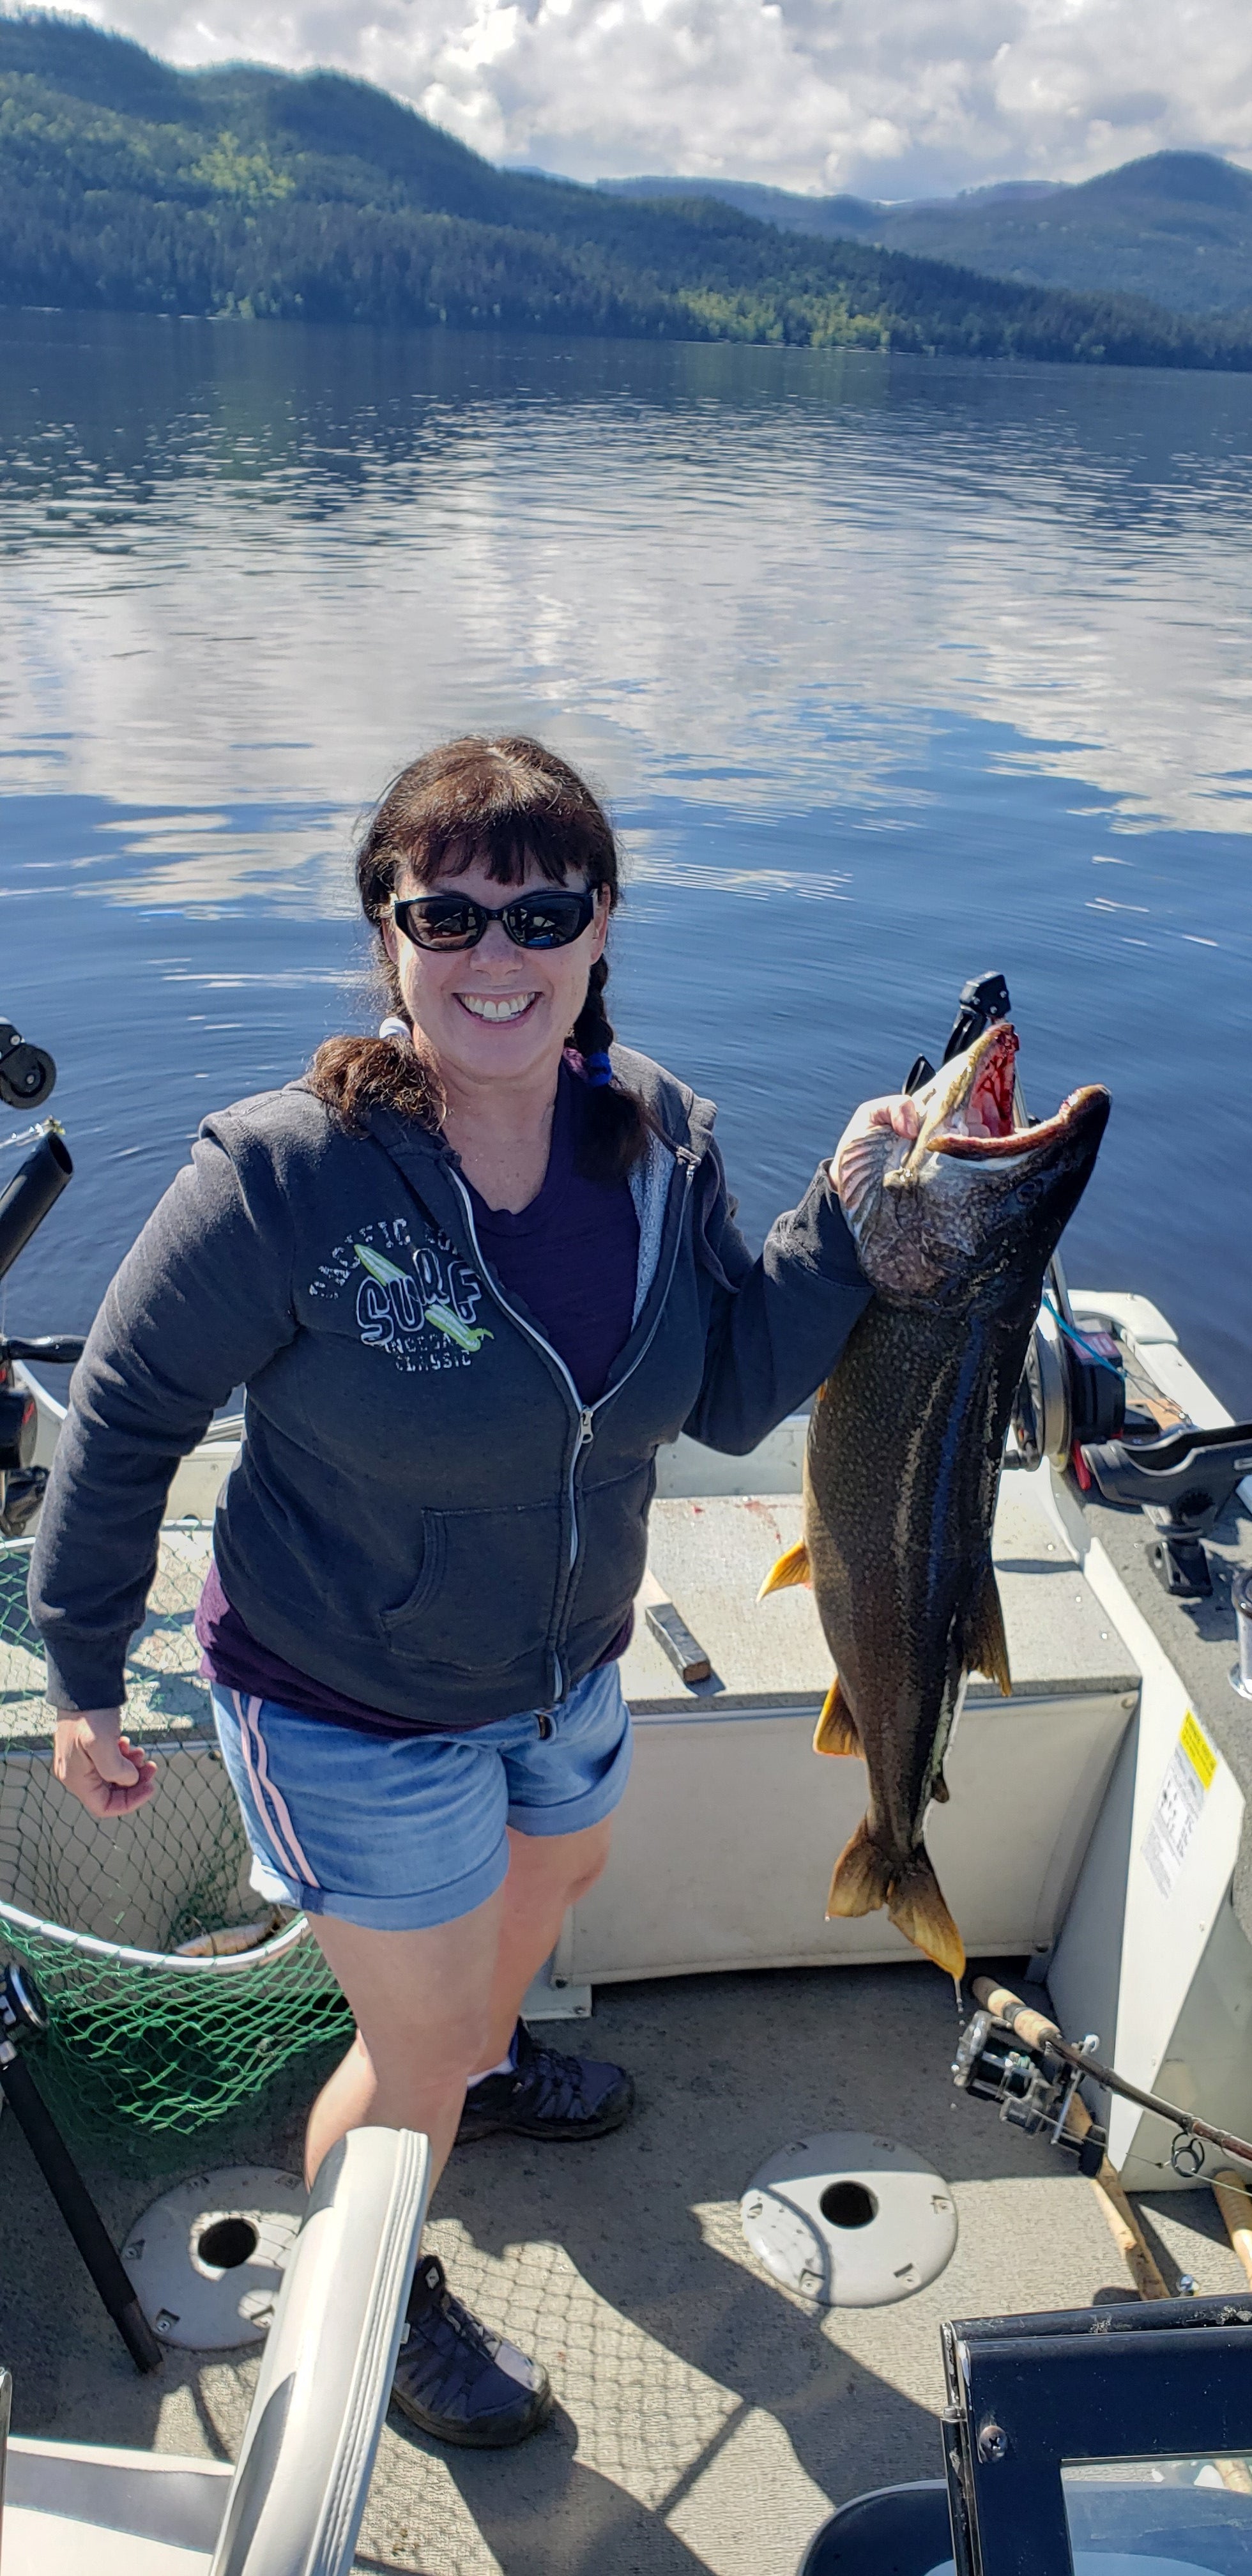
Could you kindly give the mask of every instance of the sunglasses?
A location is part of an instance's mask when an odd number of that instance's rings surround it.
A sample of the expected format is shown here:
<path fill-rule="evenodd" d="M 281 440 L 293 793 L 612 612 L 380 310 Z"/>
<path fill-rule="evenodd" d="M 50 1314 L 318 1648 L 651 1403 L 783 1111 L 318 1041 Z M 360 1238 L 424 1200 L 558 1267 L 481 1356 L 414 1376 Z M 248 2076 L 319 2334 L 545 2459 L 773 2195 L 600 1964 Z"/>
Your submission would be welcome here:
<path fill-rule="evenodd" d="M 466 950 L 480 942 L 490 923 L 500 921 L 509 939 L 523 949 L 553 949 L 573 943 L 592 924 L 597 901 L 593 893 L 556 889 L 523 894 L 501 908 L 489 908 L 466 896 L 445 892 L 392 901 L 392 916 L 403 935 L 422 949 L 437 951 Z"/>

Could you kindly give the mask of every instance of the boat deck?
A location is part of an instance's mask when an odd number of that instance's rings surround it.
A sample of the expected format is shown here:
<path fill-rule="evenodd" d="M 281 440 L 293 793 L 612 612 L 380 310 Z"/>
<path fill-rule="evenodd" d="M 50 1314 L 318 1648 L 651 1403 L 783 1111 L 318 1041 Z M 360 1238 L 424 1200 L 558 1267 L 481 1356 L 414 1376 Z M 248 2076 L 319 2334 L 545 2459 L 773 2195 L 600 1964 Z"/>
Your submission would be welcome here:
<path fill-rule="evenodd" d="M 544 2358 L 559 2395 L 550 2425 L 516 2453 L 454 2452 L 428 2442 L 393 2414 L 384 2433 L 356 2563 L 361 2571 L 422 2570 L 422 2576 L 696 2576 L 788 2576 L 829 2507 L 881 2482 L 939 2474 L 940 2318 L 1090 2303 L 1132 2295 L 1093 2188 L 1057 2153 L 1000 2125 L 991 2107 L 953 2093 L 948 2072 L 956 2028 L 952 1988 L 925 1964 L 693 1977 L 603 1989 L 591 2021 L 551 2027 L 553 2041 L 620 2058 L 636 2071 L 640 2106 L 623 2132 L 581 2148 L 493 2138 L 457 2153 L 441 2186 L 427 2239 L 478 2312 Z M 12 2118 L 0 2118 L 0 2354 L 13 2371 L 16 2431 L 230 2457 L 246 2417 L 257 2357 L 170 2354 L 160 2379 L 139 2379 L 95 2297 Z M 961 2232 L 952 2262 L 933 2286 L 886 2309 L 824 2311 L 788 2293 L 756 2267 L 739 2230 L 738 2199 L 759 2161 L 791 2136 L 840 2127 L 877 2130 L 922 2152 L 952 2184 Z M 1207 2189 L 1137 2203 L 1171 2287 L 1185 2270 L 1201 2291 L 1247 2290 Z M 123 2179 L 97 2168 L 89 2178 L 117 2235 L 175 2176 Z M 296 2120 L 282 2132 L 258 2128 L 244 2151 L 260 2165 L 298 2162 Z"/>

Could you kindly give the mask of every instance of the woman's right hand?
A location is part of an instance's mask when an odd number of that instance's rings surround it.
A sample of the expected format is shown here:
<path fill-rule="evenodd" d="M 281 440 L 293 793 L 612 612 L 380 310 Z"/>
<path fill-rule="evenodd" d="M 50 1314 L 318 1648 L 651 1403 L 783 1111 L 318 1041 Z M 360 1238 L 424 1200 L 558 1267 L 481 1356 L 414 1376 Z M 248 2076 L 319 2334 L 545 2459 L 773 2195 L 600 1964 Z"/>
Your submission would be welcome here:
<path fill-rule="evenodd" d="M 103 1818 L 128 1813 L 149 1799 L 156 1785 L 156 1765 L 121 1732 L 122 1708 L 110 1708 L 57 1714 L 53 1762 L 55 1775 L 92 1815 Z"/>

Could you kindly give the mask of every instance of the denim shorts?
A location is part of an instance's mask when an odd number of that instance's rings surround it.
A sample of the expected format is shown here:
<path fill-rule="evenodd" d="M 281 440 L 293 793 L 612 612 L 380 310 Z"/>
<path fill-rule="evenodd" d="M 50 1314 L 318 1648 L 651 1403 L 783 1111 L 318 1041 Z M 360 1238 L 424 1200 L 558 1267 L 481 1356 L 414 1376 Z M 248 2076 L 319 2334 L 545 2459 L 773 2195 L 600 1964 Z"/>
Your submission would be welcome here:
<path fill-rule="evenodd" d="M 622 1798 L 632 1761 L 630 1720 L 616 1662 L 597 1667 L 555 1707 L 500 1720 L 470 1731 L 391 1736 L 301 1714 L 277 1702 L 215 1686 L 212 1695 L 218 1738 L 254 1857 L 250 1883 L 267 1900 L 381 1930 L 426 1929 L 459 1918 L 483 1904 L 502 1884 L 508 1869 L 507 1827 L 532 1836 L 564 1836 L 605 1820 Z"/>

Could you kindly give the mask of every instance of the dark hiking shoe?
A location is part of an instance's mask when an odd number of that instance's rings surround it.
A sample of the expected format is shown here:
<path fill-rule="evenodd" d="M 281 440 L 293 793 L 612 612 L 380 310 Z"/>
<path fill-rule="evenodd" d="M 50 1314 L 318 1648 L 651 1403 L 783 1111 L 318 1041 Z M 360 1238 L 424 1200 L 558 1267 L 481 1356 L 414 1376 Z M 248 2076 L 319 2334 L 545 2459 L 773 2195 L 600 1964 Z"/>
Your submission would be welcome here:
<path fill-rule="evenodd" d="M 574 2141 L 599 2137 L 621 2125 L 634 2105 L 635 2094 L 632 2076 L 615 2064 L 586 2060 L 537 2044 L 522 2021 L 515 2033 L 515 2064 L 510 2072 L 489 2075 L 468 2090 L 457 2135 L 459 2145 L 501 2130 L 538 2139 Z"/>
<path fill-rule="evenodd" d="M 446 2287 L 443 2267 L 435 2256 L 422 2256 L 417 2265 L 392 2387 L 392 2399 L 425 2433 L 451 2444 L 474 2447 L 505 2447 L 522 2441 L 543 2423 L 553 2403 L 548 2374 L 507 2341 L 484 2328 Z"/>

